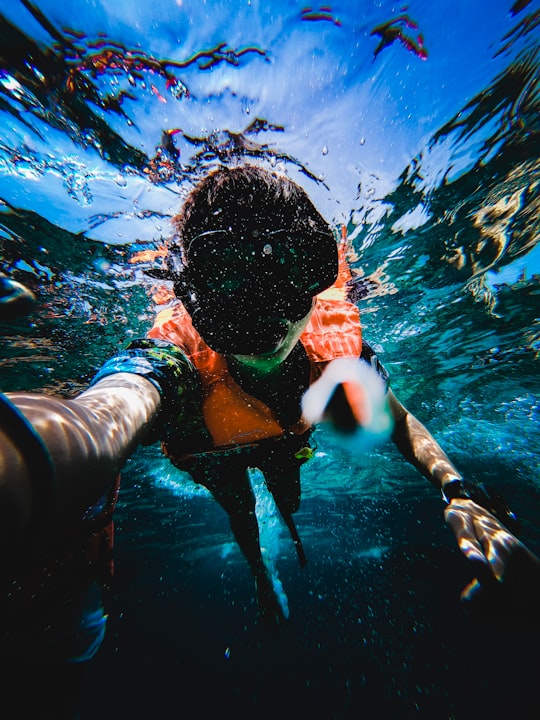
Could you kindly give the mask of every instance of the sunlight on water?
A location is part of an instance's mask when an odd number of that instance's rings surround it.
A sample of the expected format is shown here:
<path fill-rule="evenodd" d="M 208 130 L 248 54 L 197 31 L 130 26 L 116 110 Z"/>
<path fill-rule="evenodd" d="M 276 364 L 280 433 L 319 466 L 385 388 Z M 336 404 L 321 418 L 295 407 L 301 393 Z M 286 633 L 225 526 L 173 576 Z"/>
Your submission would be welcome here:
<path fill-rule="evenodd" d="M 489 482 L 513 500 L 531 544 L 540 542 L 538 423 L 539 419 L 540 141 L 540 6 L 538 0 L 416 2 L 398 6 L 385 0 L 305 6 L 296 2 L 131 0 L 61 3 L 56 0 L 9 0 L 0 10 L 0 271 L 25 285 L 37 298 L 30 315 L 0 325 L 1 390 L 42 390 L 73 396 L 86 386 L 101 363 L 130 339 L 146 335 L 156 312 L 170 303 L 172 284 L 162 277 L 164 242 L 173 232 L 171 220 L 194 183 L 211 168 L 248 161 L 288 175 L 305 188 L 340 237 L 344 227 L 351 243 L 352 296 L 360 309 L 363 331 L 389 373 L 392 390 L 427 425 L 467 478 Z M 459 583 L 468 583 L 443 523 L 441 498 L 389 442 L 363 453 L 354 452 L 321 426 L 314 431 L 315 456 L 301 468 L 302 500 L 295 519 L 309 558 L 308 572 L 298 571 L 294 545 L 259 471 L 251 472 L 264 557 L 288 630 L 271 641 L 255 630 L 257 615 L 251 573 L 231 534 L 226 515 L 207 490 L 164 460 L 158 445 L 140 448 L 124 467 L 117 523 L 117 577 L 106 593 L 110 618 L 95 677 L 100 687 L 114 676 L 120 690 L 104 703 L 99 693 L 87 693 L 84 717 L 168 717 L 194 697 L 201 717 L 248 711 L 293 717 L 498 717 L 505 698 L 517 718 L 521 695 L 536 683 L 518 648 L 497 649 L 516 633 L 498 637 L 498 619 L 485 635 L 458 619 Z"/>
<path fill-rule="evenodd" d="M 197 496 L 206 497 L 210 497 L 209 491 L 201 485 L 194 483 L 190 476 L 175 468 L 169 462 L 169 461 L 159 457 L 152 457 L 152 464 L 154 465 L 153 472 L 153 481 L 158 487 L 162 487 L 178 496 L 187 498 Z"/>
<path fill-rule="evenodd" d="M 250 475 L 252 484 L 256 499 L 256 513 L 259 524 L 261 547 L 264 561 L 269 571 L 273 585 L 285 616 L 289 616 L 288 600 L 278 573 L 277 564 L 282 550 L 281 546 L 280 531 L 283 525 L 274 501 L 264 482 L 264 478 L 260 472 L 252 471 Z"/>

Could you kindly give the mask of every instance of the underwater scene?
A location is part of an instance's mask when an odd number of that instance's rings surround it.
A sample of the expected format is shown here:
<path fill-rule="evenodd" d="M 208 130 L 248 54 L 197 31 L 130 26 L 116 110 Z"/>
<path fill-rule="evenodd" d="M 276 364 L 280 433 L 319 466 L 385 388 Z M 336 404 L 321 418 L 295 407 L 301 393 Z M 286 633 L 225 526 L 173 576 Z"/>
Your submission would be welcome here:
<path fill-rule="evenodd" d="M 521 541 L 540 553 L 539 321 L 540 285 L 540 0 L 467 0 L 343 0 L 327 5 L 298 3 L 293 0 L 72 0 L 3 0 L 0 15 L 0 272 L 29 288 L 37 299 L 29 314 L 0 322 L 0 391 L 39 391 L 71 398 L 86 388 L 102 363 L 133 339 L 145 336 L 171 288 L 158 276 L 172 220 L 191 188 L 213 167 L 249 162 L 286 174 L 302 187 L 339 236 L 346 233 L 363 335 L 376 351 L 400 400 L 424 423 L 467 479 L 488 483 L 504 496 L 519 519 Z M 259 622 L 253 578 L 222 509 L 209 492 L 164 458 L 158 443 L 139 447 L 123 468 L 115 516 L 114 575 L 94 591 L 87 629 L 94 642 L 68 663 L 44 661 L 42 639 L 76 613 L 68 576 L 58 588 L 33 597 L 3 613 L 12 644 L 1 650 L 3 696 L 16 687 L 10 718 L 232 718 L 246 712 L 257 718 L 384 719 L 538 718 L 539 628 L 518 615 L 495 611 L 473 619 L 463 612 L 459 596 L 473 575 L 444 521 L 442 496 L 388 441 L 362 452 L 345 444 L 322 425 L 314 430 L 315 454 L 301 469 L 301 505 L 293 517 L 308 561 L 304 567 L 260 472 L 251 473 L 263 553 L 287 621 L 276 633 Z M 9 679 L 15 665 L 25 680 L 20 688 Z"/>

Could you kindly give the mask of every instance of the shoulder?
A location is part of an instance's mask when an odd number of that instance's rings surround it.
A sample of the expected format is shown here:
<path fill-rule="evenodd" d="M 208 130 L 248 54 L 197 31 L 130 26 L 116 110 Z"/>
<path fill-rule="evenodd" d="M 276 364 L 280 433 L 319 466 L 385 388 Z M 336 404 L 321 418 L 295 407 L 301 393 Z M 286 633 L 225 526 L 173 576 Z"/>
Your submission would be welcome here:
<path fill-rule="evenodd" d="M 358 357 L 361 353 L 362 339 L 359 310 L 356 305 L 345 300 L 337 298 L 318 296 L 309 322 L 301 338 L 303 344 L 311 360 L 315 362 L 327 362 L 340 357 Z"/>
<path fill-rule="evenodd" d="M 197 351 L 201 342 L 201 338 L 193 326 L 190 316 L 182 304 L 179 302 L 172 306 L 159 312 L 155 319 L 153 326 L 147 334 L 147 338 L 161 340 L 171 343 L 180 348 L 188 355 L 190 355 Z"/>

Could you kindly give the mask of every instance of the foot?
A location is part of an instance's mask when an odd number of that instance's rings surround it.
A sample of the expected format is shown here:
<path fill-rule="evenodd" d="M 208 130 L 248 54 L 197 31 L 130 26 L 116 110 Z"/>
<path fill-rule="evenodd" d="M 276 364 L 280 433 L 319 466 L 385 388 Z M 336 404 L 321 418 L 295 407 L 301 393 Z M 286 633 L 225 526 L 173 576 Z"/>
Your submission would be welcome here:
<path fill-rule="evenodd" d="M 282 627 L 287 620 L 280 602 L 275 592 L 272 582 L 266 573 L 261 573 L 255 581 L 260 619 L 268 628 L 275 628 Z"/>

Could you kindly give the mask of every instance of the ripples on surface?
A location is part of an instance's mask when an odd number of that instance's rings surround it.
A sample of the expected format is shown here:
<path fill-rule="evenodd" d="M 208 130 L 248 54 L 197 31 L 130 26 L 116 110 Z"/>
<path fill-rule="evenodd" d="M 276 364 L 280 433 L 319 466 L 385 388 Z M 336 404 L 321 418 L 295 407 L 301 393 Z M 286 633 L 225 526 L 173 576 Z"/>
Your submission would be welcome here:
<path fill-rule="evenodd" d="M 1 326 L 0 357 L 3 390 L 44 388 L 72 395 L 87 383 L 97 365 L 130 337 L 143 334 L 152 320 L 159 282 L 148 271 L 161 267 L 163 239 L 171 233 L 170 220 L 193 181 L 214 164 L 247 158 L 286 172 L 303 185 L 339 232 L 344 223 L 351 237 L 355 295 L 362 312 L 365 337 L 378 347 L 398 395 L 430 428 L 469 477 L 490 482 L 510 498 L 534 547 L 540 542 L 538 434 L 539 123 L 539 3 L 421 2 L 400 11 L 385 3 L 304 8 L 288 2 L 265 3 L 79 3 L 75 16 L 69 4 L 10 2 L 0 13 L 0 269 L 33 289 L 39 305 L 29 318 Z M 218 504 L 163 459 L 157 446 L 140 449 L 125 468 L 117 522 L 118 575 L 109 597 L 111 626 L 98 660 L 126 692 L 109 701 L 111 713 L 168 711 L 184 695 L 197 693 L 202 707 L 211 706 L 208 677 L 225 705 L 348 718 L 364 708 L 396 717 L 423 711 L 425 718 L 500 711 L 487 688 L 512 688 L 509 707 L 526 685 L 527 667 L 504 668 L 495 641 L 519 637 L 465 629 L 457 618 L 457 594 L 467 579 L 442 520 L 440 499 L 389 444 L 362 458 L 348 454 L 320 429 L 316 458 L 303 468 L 303 495 L 296 521 L 309 558 L 308 573 L 299 570 L 291 540 L 255 476 L 264 547 L 291 613 L 286 639 L 270 642 L 257 633 L 252 581 Z M 483 669 L 470 664 L 469 648 L 487 647 Z M 136 688 L 161 688 L 161 702 L 150 699 Z M 433 652 L 433 637 L 441 638 L 440 652 Z M 88 713 L 98 703 L 88 697 Z"/>

